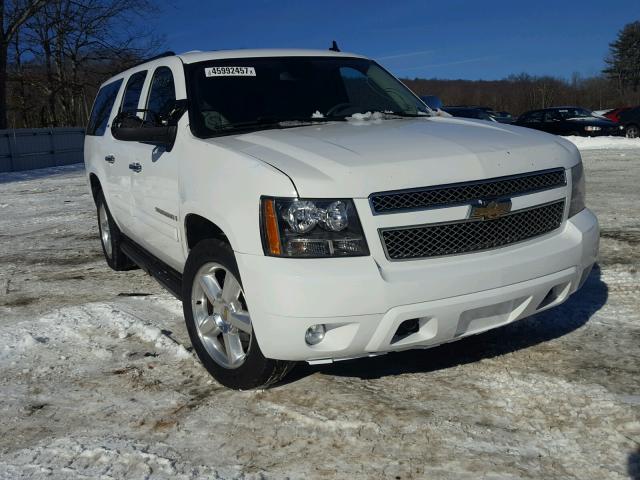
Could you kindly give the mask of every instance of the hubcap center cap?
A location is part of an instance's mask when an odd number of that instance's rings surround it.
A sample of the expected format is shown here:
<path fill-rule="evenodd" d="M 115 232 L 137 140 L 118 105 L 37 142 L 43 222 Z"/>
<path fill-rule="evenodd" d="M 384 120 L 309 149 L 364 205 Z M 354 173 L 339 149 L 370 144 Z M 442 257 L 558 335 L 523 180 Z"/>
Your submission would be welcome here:
<path fill-rule="evenodd" d="M 229 316 L 231 312 L 231 309 L 228 303 L 221 299 L 217 299 L 213 306 L 213 317 L 216 324 L 219 329 L 224 333 L 228 333 L 232 331 L 233 327 L 229 320 Z"/>

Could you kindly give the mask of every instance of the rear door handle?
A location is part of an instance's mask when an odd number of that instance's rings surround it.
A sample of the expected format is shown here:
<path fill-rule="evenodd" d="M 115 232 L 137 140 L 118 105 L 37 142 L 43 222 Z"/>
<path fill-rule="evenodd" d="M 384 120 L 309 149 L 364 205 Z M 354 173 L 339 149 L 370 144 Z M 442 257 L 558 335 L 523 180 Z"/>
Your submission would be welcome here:
<path fill-rule="evenodd" d="M 141 164 L 137 162 L 133 163 L 130 163 L 129 165 L 129 169 L 137 173 L 141 172 L 142 168 Z"/>
<path fill-rule="evenodd" d="M 113 155 L 108 155 L 103 159 L 108 163 L 113 164 L 115 161 L 115 156 Z"/>

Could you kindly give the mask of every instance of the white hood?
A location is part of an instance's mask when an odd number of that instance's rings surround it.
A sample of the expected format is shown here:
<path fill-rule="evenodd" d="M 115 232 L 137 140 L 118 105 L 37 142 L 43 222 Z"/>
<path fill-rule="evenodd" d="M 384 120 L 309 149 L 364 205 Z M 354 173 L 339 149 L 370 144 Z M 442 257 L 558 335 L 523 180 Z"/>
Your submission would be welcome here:
<path fill-rule="evenodd" d="M 310 198 L 334 197 L 355 198 L 367 198 L 372 192 L 436 185 L 508 175 L 557 167 L 570 167 L 579 161 L 579 154 L 573 145 L 554 136 L 528 129 L 500 124 L 456 118 L 429 117 L 414 119 L 392 119 L 375 121 L 339 122 L 278 130 L 268 130 L 213 139 L 217 144 L 259 159 L 282 171 L 292 179 L 300 196 Z"/>

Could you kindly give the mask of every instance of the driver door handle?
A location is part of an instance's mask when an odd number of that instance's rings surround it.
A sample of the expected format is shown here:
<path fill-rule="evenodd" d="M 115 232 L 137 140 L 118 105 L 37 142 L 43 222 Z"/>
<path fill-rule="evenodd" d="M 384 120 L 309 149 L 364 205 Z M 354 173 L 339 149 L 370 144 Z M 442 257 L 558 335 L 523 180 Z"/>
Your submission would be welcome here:
<path fill-rule="evenodd" d="M 115 161 L 115 156 L 113 155 L 106 155 L 104 158 L 104 160 L 108 163 L 113 164 Z"/>
<path fill-rule="evenodd" d="M 137 173 L 140 173 L 142 170 L 142 166 L 140 163 L 136 162 L 134 163 L 130 163 L 129 165 L 129 169 Z"/>

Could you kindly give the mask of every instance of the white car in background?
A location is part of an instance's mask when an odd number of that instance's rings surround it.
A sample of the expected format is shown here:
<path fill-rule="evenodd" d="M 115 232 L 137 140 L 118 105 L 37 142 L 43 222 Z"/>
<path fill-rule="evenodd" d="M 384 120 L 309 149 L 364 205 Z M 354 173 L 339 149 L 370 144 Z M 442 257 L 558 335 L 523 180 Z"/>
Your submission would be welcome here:
<path fill-rule="evenodd" d="M 576 147 L 557 137 L 527 129 L 465 119 L 434 116 L 426 105 L 376 62 L 357 55 L 326 51 L 288 50 L 238 50 L 163 56 L 116 75 L 102 85 L 92 110 L 85 143 L 86 172 L 96 204 L 104 254 L 110 267 L 123 271 L 136 264 L 147 270 L 183 301 L 185 318 L 193 346 L 205 367 L 222 384 L 238 390 L 265 386 L 281 379 L 296 361 L 322 363 L 441 344 L 512 322 L 562 303 L 584 283 L 597 257 L 599 231 L 596 217 L 585 206 L 583 168 Z"/>

